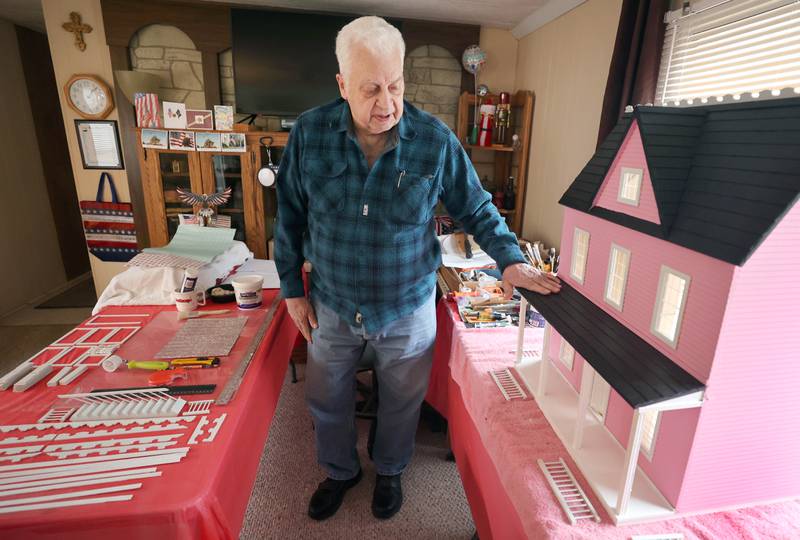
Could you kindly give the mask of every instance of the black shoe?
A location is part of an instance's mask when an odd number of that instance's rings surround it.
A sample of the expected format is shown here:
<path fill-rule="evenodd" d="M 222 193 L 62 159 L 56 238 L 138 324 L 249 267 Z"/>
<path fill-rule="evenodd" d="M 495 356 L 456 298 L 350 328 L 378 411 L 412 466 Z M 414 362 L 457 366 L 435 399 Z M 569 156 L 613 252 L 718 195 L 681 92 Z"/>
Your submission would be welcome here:
<path fill-rule="evenodd" d="M 378 474 L 376 477 L 376 483 L 373 496 L 372 507 L 373 514 L 376 518 L 383 519 L 387 519 L 393 516 L 400 510 L 403 500 L 401 474 L 390 476 L 386 476 Z"/>
<path fill-rule="evenodd" d="M 362 479 L 362 473 L 360 469 L 358 473 L 354 478 L 347 480 L 336 480 L 328 478 L 320 484 L 312 496 L 309 505 L 308 514 L 312 519 L 319 520 L 324 520 L 334 515 L 338 510 L 342 503 L 346 491 L 356 485 Z"/>

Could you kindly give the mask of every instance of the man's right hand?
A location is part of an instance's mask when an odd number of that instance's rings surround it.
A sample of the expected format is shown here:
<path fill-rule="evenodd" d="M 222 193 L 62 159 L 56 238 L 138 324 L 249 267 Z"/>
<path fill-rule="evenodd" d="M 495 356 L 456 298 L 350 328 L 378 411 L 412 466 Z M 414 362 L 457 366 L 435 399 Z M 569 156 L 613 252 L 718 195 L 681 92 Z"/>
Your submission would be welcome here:
<path fill-rule="evenodd" d="M 297 327 L 308 342 L 312 342 L 311 329 L 316 329 L 318 325 L 314 309 L 309 300 L 305 297 L 297 297 L 293 298 L 287 298 L 286 302 L 289 314 Z"/>

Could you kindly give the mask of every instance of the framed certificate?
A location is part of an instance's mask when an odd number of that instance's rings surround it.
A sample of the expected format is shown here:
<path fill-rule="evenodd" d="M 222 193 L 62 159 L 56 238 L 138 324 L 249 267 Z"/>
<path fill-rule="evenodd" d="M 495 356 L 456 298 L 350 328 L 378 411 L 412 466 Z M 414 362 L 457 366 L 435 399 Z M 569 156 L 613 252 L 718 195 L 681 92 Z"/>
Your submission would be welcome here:
<path fill-rule="evenodd" d="M 122 154 L 120 148 L 120 140 L 116 121 L 110 120 L 74 120 L 84 169 L 124 169 Z"/>

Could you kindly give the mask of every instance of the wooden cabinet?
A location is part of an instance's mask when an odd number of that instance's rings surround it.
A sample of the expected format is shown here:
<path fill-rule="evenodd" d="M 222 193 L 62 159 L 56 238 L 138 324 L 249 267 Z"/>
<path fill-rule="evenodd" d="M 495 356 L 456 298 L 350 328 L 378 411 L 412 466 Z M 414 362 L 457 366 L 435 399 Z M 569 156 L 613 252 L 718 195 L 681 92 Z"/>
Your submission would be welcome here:
<path fill-rule="evenodd" d="M 210 193 L 222 191 L 229 186 L 233 189 L 229 203 L 218 208 L 218 214 L 230 216 L 231 226 L 236 229 L 235 239 L 245 242 L 258 259 L 269 257 L 267 246 L 271 238 L 277 207 L 274 187 L 265 188 L 257 180 L 257 172 L 267 161 L 266 149 L 262 143 L 270 142 L 273 163 L 278 164 L 281 152 L 287 141 L 288 133 L 246 132 L 246 152 L 241 153 L 151 149 L 138 146 L 150 244 L 154 247 L 166 245 L 177 229 L 180 214 L 192 213 L 194 209 L 182 202 L 176 191 L 178 187 L 197 193 Z"/>
<path fill-rule="evenodd" d="M 500 211 L 506 218 L 510 229 L 520 238 L 524 214 L 525 195 L 529 164 L 529 154 L 533 115 L 534 95 L 529 91 L 519 91 L 511 95 L 511 122 L 506 145 L 494 145 L 487 147 L 468 144 L 467 139 L 474 121 L 475 95 L 464 92 L 459 99 L 458 113 L 456 134 L 474 162 L 478 153 L 487 154 L 491 164 L 494 189 L 505 190 L 505 184 L 510 176 L 514 176 L 516 197 L 514 208 Z M 519 148 L 511 147 L 511 138 L 513 134 L 519 135 Z M 491 98 L 496 105 L 500 101 L 498 95 L 490 94 L 481 99 Z"/>

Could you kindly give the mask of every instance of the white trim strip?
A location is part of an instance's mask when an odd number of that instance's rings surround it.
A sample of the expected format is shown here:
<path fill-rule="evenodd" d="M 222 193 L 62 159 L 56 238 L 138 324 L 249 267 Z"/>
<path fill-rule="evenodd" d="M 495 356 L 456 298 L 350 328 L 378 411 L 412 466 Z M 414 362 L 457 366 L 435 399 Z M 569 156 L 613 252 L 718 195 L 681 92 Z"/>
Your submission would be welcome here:
<path fill-rule="evenodd" d="M 143 485 L 140 483 L 134 483 L 115 486 L 111 486 L 70 492 L 58 494 L 45 495 L 0 501 L 0 509 L 17 506 L 25 504 L 47 502 L 73 498 L 111 493 L 117 493 L 122 491 L 139 489 Z"/>
<path fill-rule="evenodd" d="M 12 477 L 0 479 L 0 486 L 20 482 L 74 476 L 84 474 L 114 471 L 128 469 L 138 469 L 144 467 L 180 462 L 185 454 L 170 454 L 172 455 L 155 456 L 140 458 L 118 460 L 63 467 L 55 469 L 43 469 L 32 471 L 20 471 Z"/>
<path fill-rule="evenodd" d="M 91 463 L 99 461 L 108 461 L 118 459 L 128 459 L 132 457 L 147 457 L 168 454 L 187 453 L 190 448 L 184 447 L 174 449 L 140 452 L 134 455 L 127 455 L 99 457 L 79 458 L 71 460 L 38 462 L 36 463 L 21 465 L 14 465 L 0 466 L 0 478 L 6 478 L 14 471 L 18 471 L 26 469 L 37 469 L 67 465 L 67 464 L 76 465 Z"/>
<path fill-rule="evenodd" d="M 50 479 L 37 480 L 7 484 L 2 487 L 3 490 L 19 489 L 32 487 L 49 486 L 56 484 L 62 484 L 109 479 L 115 479 L 127 476 L 156 473 L 159 470 L 155 467 L 132 469 L 109 472 L 105 472 L 67 477 L 62 477 L 56 480 Z"/>
<path fill-rule="evenodd" d="M 130 501 L 133 497 L 132 494 L 124 495 L 103 497 L 58 501 L 43 503 L 17 506 L 4 508 L 0 508 L 0 514 L 10 513 L 14 512 L 57 508 L 97 504 L 104 504 L 110 502 Z"/>
<path fill-rule="evenodd" d="M 3 497 L 12 495 L 64 489 L 89 485 L 94 485 L 154 477 L 161 477 L 161 471 L 154 471 L 145 473 L 118 475 L 114 477 L 102 478 L 91 480 L 84 480 L 75 482 L 53 483 L 49 482 L 43 485 L 24 487 L 0 491 L 0 497 Z"/>

